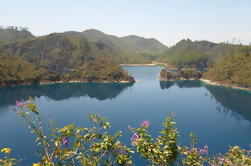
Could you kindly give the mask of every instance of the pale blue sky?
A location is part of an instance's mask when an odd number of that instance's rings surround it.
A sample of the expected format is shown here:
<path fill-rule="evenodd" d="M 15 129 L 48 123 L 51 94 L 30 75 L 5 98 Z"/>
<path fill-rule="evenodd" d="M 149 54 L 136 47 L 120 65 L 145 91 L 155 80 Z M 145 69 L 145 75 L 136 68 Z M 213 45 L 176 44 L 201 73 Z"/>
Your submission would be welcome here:
<path fill-rule="evenodd" d="M 31 32 L 36 35 L 43 35 L 55 32 L 61 32 L 71 30 L 82 31 L 91 28 L 98 29 L 108 34 L 113 34 L 119 36 L 123 36 L 133 34 L 148 37 L 153 37 L 170 46 L 184 38 L 189 38 L 193 40 L 202 40 L 204 39 L 216 42 L 231 40 L 235 38 L 247 44 L 251 41 L 251 0 L 160 0 L 39 0 L 0 0 L 0 25 L 5 26 L 11 25 L 28 27 Z"/>

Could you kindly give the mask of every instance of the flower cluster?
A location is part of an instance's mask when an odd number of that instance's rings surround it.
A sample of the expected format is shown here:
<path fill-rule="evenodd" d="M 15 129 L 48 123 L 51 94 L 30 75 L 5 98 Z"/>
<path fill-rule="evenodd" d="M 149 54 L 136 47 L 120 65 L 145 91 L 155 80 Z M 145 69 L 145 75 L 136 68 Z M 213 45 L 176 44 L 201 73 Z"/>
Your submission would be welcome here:
<path fill-rule="evenodd" d="M 25 104 L 26 103 L 22 100 L 18 101 L 16 101 L 16 106 L 19 107 L 23 107 Z"/>
<path fill-rule="evenodd" d="M 206 144 L 202 149 L 201 148 L 199 152 L 203 155 L 207 154 L 208 150 L 208 146 Z"/>
<path fill-rule="evenodd" d="M 137 144 L 137 142 L 139 138 L 139 134 L 138 133 L 134 133 L 131 139 L 131 144 L 132 146 L 136 146 Z"/>
<path fill-rule="evenodd" d="M 146 120 L 141 123 L 141 127 L 143 127 L 148 128 L 151 123 L 150 121 Z"/>
<path fill-rule="evenodd" d="M 62 143 L 67 146 L 68 146 L 68 138 L 67 137 L 62 139 Z"/>

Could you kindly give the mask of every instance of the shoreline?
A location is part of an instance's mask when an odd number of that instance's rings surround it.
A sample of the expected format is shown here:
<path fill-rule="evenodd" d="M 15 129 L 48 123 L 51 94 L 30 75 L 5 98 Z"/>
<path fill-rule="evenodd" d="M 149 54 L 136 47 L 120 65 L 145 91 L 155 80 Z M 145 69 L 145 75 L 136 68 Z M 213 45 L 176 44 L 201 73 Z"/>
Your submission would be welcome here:
<path fill-rule="evenodd" d="M 168 65 L 165 63 L 157 62 L 153 61 L 152 63 L 140 64 L 120 64 L 120 66 L 159 66 L 159 65 L 167 67 Z"/>
<path fill-rule="evenodd" d="M 239 89 L 251 91 L 251 88 L 247 88 L 236 85 L 224 83 L 210 80 L 204 79 L 198 79 L 201 81 L 207 84 L 218 86 L 223 86 L 232 88 L 237 89 Z"/>
<path fill-rule="evenodd" d="M 184 81 L 188 80 L 186 81 L 193 80 L 198 80 L 207 84 L 217 86 L 223 86 L 235 89 L 239 89 L 244 90 L 251 91 L 251 88 L 247 88 L 236 85 L 224 83 L 219 82 L 215 81 L 213 81 L 205 79 L 185 79 L 173 80 L 169 80 L 161 78 L 158 78 L 159 81 L 168 81 L 172 82 L 179 81 Z"/>
<path fill-rule="evenodd" d="M 124 80 L 118 81 L 86 81 L 76 80 L 72 80 L 70 81 L 61 81 L 47 82 L 40 82 L 38 85 L 54 84 L 69 83 L 132 83 L 134 82 Z"/>
<path fill-rule="evenodd" d="M 0 85 L 0 87 L 7 87 L 22 86 L 38 85 L 46 85 L 59 84 L 68 83 L 72 84 L 77 83 L 101 83 L 105 84 L 112 83 L 117 83 L 122 84 L 135 83 L 136 81 L 135 82 L 123 80 L 119 81 L 84 81 L 76 80 L 73 80 L 69 81 L 51 81 L 53 82 L 44 81 L 37 83 L 24 83 L 18 84 L 4 85 Z"/>
<path fill-rule="evenodd" d="M 151 64 L 120 64 L 120 66 L 157 66 L 162 64 L 155 64 L 149 63 Z"/>

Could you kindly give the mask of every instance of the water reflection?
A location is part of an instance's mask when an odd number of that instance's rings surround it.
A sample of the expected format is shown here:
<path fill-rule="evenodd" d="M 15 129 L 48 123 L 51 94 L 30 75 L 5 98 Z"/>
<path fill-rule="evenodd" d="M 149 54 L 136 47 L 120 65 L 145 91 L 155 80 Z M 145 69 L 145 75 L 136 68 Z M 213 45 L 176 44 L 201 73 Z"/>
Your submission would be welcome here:
<path fill-rule="evenodd" d="M 160 85 L 161 89 L 167 89 L 171 87 L 175 84 L 175 82 L 169 81 L 160 81 Z"/>
<path fill-rule="evenodd" d="M 216 101 L 217 103 L 216 109 L 221 113 L 226 116 L 233 116 L 237 119 L 239 119 L 244 118 L 250 121 L 251 121 L 251 93 L 247 91 L 230 88 L 221 86 L 216 86 L 205 84 L 203 82 L 195 80 L 190 80 L 186 81 L 178 81 L 174 82 L 166 81 L 160 81 L 160 88 L 163 89 L 168 89 L 175 85 L 176 85 L 180 88 L 194 88 L 205 87 L 209 92 L 210 93 L 209 98 L 210 98 Z M 204 95 L 208 96 L 208 93 Z"/>
<path fill-rule="evenodd" d="M 240 115 L 244 117 L 246 119 L 250 121 L 251 121 L 251 96 L 250 92 L 225 87 L 215 86 L 206 85 L 207 90 L 209 91 L 214 98 L 220 105 L 217 110 L 225 114 L 227 114 L 230 116 L 235 116 L 236 118 L 240 118 Z"/>
<path fill-rule="evenodd" d="M 11 105 L 13 105 L 17 99 L 18 100 L 22 99 L 26 100 L 30 97 L 36 97 L 45 96 L 51 99 L 56 100 L 60 100 L 67 99 L 73 97 L 89 96 L 91 98 L 95 98 L 99 100 L 111 99 L 116 97 L 124 90 L 133 85 L 133 83 L 125 83 L 121 84 L 115 83 L 76 83 L 72 84 L 66 83 L 68 84 L 62 84 L 40 85 L 25 86 L 5 87 L 1 87 L 0 90 L 0 106 Z"/>
<path fill-rule="evenodd" d="M 185 80 L 183 81 L 161 81 L 159 82 L 160 84 L 161 89 L 168 89 L 174 85 L 176 85 L 180 88 L 191 88 L 202 87 L 203 85 L 204 84 L 200 81 L 196 80 Z"/>
<path fill-rule="evenodd" d="M 201 81 L 193 80 L 185 80 L 183 81 L 177 81 L 176 84 L 179 88 L 196 88 L 204 86 L 203 85 Z"/>

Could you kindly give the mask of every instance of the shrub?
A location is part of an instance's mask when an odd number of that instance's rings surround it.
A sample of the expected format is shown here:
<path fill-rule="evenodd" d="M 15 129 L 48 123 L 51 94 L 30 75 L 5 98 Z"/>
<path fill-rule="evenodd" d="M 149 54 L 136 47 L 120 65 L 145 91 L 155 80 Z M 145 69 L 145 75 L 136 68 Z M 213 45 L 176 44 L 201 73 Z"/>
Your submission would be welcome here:
<path fill-rule="evenodd" d="M 251 151 L 242 149 L 238 146 L 230 147 L 226 154 L 218 154 L 214 156 L 210 156 L 208 152 L 208 146 L 206 145 L 201 148 L 197 147 L 198 141 L 194 133 L 190 133 L 191 143 L 190 147 L 186 146 L 181 146 L 177 144 L 178 132 L 172 115 L 166 118 L 163 124 L 163 129 L 155 140 L 149 133 L 150 121 L 143 121 L 139 128 L 128 126 L 128 128 L 132 133 L 131 141 L 132 149 L 118 140 L 122 133 L 123 132 L 118 131 L 113 134 L 109 133 L 107 129 L 110 128 L 110 123 L 98 114 L 90 114 L 89 117 L 94 126 L 90 128 L 77 127 L 74 123 L 61 128 L 54 128 L 51 133 L 46 135 L 44 131 L 39 111 L 37 107 L 31 99 L 25 102 L 23 101 L 17 101 L 14 111 L 25 120 L 31 130 L 37 137 L 36 142 L 42 151 L 39 154 L 42 159 L 32 166 L 76 165 L 133 165 L 132 158 L 132 154 L 136 152 L 141 157 L 146 160 L 146 165 L 156 165 L 160 166 L 173 165 L 181 165 L 200 166 L 207 165 L 214 166 L 218 165 L 227 166 L 251 166 Z M 7 166 L 11 166 L 16 164 L 16 159 L 9 157 L 9 155 L 12 149 L 8 148 L 1 149 L 0 158 L 0 165 Z"/>

